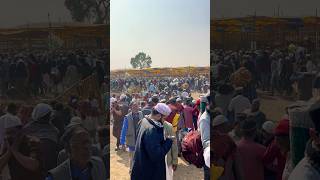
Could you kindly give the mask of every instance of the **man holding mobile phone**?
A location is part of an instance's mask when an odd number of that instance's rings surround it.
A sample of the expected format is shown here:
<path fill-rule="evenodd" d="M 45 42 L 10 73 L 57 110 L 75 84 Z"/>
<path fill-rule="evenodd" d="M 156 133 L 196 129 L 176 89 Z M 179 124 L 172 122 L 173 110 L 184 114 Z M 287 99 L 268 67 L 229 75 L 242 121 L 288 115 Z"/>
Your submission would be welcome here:
<path fill-rule="evenodd" d="M 162 103 L 158 103 L 153 109 L 151 115 L 141 120 L 138 126 L 138 130 L 135 151 L 132 165 L 131 180 L 162 180 L 166 179 L 166 156 L 172 146 L 173 141 L 171 137 L 166 139 L 164 133 L 163 121 L 171 112 L 170 108 L 166 104 Z"/>

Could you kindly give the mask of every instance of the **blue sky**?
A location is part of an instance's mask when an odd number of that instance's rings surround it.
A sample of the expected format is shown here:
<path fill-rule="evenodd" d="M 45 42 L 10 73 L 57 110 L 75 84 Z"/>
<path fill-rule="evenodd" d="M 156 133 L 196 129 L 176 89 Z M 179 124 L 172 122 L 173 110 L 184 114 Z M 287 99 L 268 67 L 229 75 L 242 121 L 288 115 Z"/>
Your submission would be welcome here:
<path fill-rule="evenodd" d="M 112 69 L 116 69 L 131 68 L 130 59 L 135 56 L 138 52 L 142 51 L 151 56 L 153 62 L 152 67 L 170 67 L 193 66 L 205 66 L 209 65 L 210 33 L 210 0 L 111 0 L 111 23 L 110 27 L 111 31 L 111 60 L 110 64 Z"/>

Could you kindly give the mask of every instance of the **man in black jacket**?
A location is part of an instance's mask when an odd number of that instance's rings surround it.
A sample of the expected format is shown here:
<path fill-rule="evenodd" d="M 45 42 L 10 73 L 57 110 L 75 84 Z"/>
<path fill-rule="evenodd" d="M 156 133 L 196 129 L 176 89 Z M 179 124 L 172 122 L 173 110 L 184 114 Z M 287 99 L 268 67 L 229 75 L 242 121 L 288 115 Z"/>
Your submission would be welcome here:
<path fill-rule="evenodd" d="M 131 180 L 166 180 L 166 170 L 165 157 L 172 145 L 172 137 L 164 138 L 164 132 L 163 125 L 161 120 L 170 114 L 171 110 L 166 104 L 162 103 L 158 103 L 153 109 L 151 115 L 141 120 L 139 126 L 137 136 L 136 145 L 135 149 L 136 149 L 133 160 L 132 167 Z"/>

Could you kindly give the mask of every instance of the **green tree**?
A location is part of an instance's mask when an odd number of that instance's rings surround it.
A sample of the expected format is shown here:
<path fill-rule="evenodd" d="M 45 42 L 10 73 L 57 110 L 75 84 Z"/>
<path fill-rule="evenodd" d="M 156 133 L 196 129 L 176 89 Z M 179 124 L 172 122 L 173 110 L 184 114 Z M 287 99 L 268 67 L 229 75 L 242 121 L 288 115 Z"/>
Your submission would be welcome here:
<path fill-rule="evenodd" d="M 151 67 L 152 61 L 150 56 L 148 56 L 143 52 L 139 52 L 135 57 L 131 58 L 131 61 L 130 62 L 133 68 L 135 69 L 139 68 L 140 69 L 147 68 Z"/>
<path fill-rule="evenodd" d="M 65 5 L 66 7 L 70 12 L 73 20 L 77 22 L 93 22 L 97 24 L 109 24 L 110 12 L 110 0 L 65 0 Z"/>

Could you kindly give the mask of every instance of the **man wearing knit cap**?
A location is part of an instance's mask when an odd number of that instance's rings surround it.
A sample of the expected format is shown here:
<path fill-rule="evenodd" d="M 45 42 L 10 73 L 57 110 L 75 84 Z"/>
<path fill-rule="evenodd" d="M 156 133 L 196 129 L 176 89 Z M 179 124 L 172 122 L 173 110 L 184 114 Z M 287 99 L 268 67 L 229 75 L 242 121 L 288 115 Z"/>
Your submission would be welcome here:
<path fill-rule="evenodd" d="M 164 138 L 164 132 L 162 120 L 171 113 L 170 109 L 167 105 L 162 103 L 158 103 L 154 108 L 150 116 L 145 118 L 140 121 L 139 126 L 137 133 L 137 137 L 135 151 L 132 165 L 131 180 L 162 180 L 166 179 L 166 168 L 165 159 L 166 155 L 171 148 L 173 142 L 172 137 Z"/>

